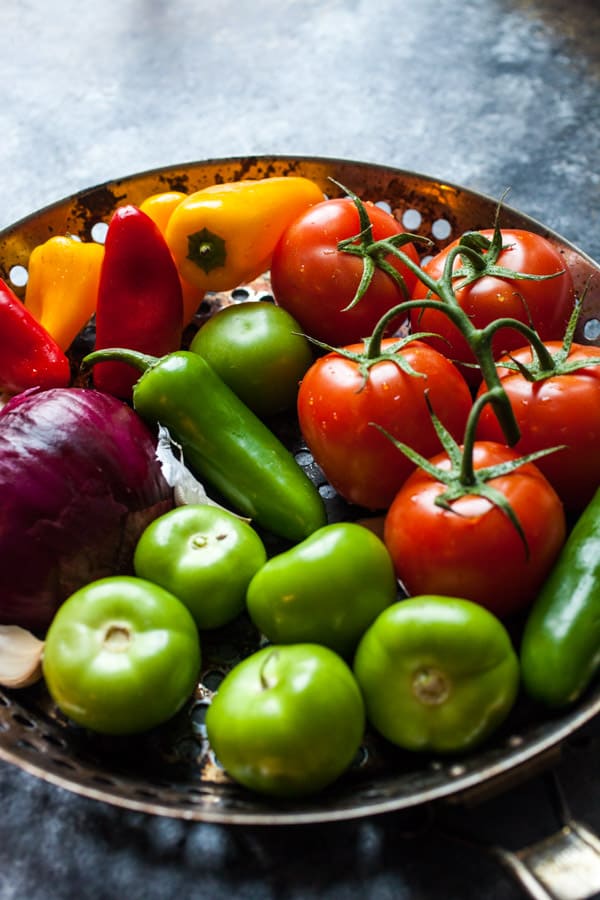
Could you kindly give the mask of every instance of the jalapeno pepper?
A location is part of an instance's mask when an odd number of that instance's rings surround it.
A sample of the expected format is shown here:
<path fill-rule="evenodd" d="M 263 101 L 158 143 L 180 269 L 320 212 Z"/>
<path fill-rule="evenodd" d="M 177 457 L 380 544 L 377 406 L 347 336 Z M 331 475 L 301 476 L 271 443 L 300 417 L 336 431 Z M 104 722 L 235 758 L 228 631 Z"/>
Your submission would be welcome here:
<path fill-rule="evenodd" d="M 211 185 L 190 195 L 176 206 L 169 219 L 165 236 L 182 277 L 201 290 L 229 290 L 255 279 L 269 268 L 274 249 L 280 237 L 293 220 L 312 205 L 324 199 L 323 193 L 315 182 L 294 175 Z"/>
<path fill-rule="evenodd" d="M 552 570 L 530 612 L 525 626 L 520 651 L 523 685 L 529 696 L 549 707 L 562 707 L 577 700 L 589 684 L 600 667 L 600 488 L 576 522 Z"/>
<path fill-rule="evenodd" d="M 319 492 L 286 448 L 273 433 L 226 385 L 202 357 L 189 351 L 177 351 L 159 359 L 121 348 L 92 352 L 82 362 L 84 370 L 98 362 L 114 360 L 134 366 L 143 373 L 133 388 L 133 406 L 142 418 L 153 424 L 160 422 L 182 448 L 185 461 L 230 503 L 264 529 L 291 541 L 301 540 L 326 523 L 325 507 Z"/>
<path fill-rule="evenodd" d="M 95 312 L 102 264 L 104 256 L 104 248 L 101 244 L 84 242 L 68 236 L 55 235 L 33 249 L 28 264 L 28 279 L 25 296 L 25 305 L 36 319 L 44 326 L 63 350 L 67 350 L 71 343 Z"/>
<path fill-rule="evenodd" d="M 181 286 L 176 267 L 160 230 L 148 216 L 132 204 L 117 208 L 110 221 L 105 242 L 105 254 L 100 276 L 96 316 L 96 348 L 125 347 L 160 356 L 178 348 L 181 343 L 183 322 Z M 122 364 L 111 363 L 101 366 L 93 373 L 96 388 L 126 400 L 130 399 L 136 373 L 131 367 Z"/>
<path fill-rule="evenodd" d="M 33 387 L 47 388 L 68 386 L 71 377 L 70 364 L 64 353 L 46 329 L 37 321 L 5 282 L 0 278 L 0 391 L 15 394 Z"/>

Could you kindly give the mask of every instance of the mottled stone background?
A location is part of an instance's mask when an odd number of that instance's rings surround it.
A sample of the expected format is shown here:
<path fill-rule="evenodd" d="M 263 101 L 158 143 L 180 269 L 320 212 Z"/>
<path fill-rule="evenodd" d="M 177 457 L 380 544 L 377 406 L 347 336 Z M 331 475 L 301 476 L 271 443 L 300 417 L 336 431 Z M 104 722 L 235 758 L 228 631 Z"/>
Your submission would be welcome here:
<path fill-rule="evenodd" d="M 277 0 L 203 2 L 199 0 L 105 0 L 95 3 L 25 1 L 18 4 L 3 3 L 2 32 L 3 139 L 0 143 L 0 167 L 3 183 L 0 226 L 83 187 L 148 168 L 202 158 L 278 153 L 340 157 L 388 164 L 442 178 L 497 196 L 511 187 L 510 203 L 547 223 L 596 257 L 600 256 L 597 212 L 600 201 L 599 141 L 600 19 L 596 0 L 417 0 Z"/>

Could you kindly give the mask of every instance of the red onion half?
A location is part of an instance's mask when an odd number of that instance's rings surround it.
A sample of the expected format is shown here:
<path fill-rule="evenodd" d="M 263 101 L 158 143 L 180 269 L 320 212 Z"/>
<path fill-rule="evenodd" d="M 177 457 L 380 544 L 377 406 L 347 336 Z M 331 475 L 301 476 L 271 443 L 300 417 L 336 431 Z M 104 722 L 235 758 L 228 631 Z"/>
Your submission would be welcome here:
<path fill-rule="evenodd" d="M 97 578 L 130 570 L 133 550 L 142 530 L 157 516 L 172 506 L 172 491 L 163 476 L 156 454 L 156 441 L 148 428 L 127 404 L 109 395 L 87 388 L 59 388 L 42 391 L 28 391 L 13 398 L 0 412 L 0 623 L 19 625 L 39 632 L 46 629 L 59 605 L 77 588 Z"/>

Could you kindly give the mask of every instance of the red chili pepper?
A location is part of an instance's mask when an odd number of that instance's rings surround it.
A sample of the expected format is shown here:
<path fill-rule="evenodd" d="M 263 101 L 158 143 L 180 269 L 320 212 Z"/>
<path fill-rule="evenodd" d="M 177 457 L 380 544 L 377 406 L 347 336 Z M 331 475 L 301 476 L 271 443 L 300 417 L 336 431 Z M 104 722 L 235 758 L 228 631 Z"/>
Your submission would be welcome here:
<path fill-rule="evenodd" d="M 115 347 L 131 349 L 160 357 L 180 348 L 183 324 L 183 309 L 181 284 L 178 272 L 162 233 L 149 216 L 133 205 L 118 207 L 110 221 L 106 237 L 104 258 L 101 270 L 96 312 L 96 349 Z M 130 399 L 133 385 L 140 375 L 131 366 L 118 362 L 106 362 L 98 365 L 94 371 L 94 385 L 99 389 L 124 399 Z"/>
<path fill-rule="evenodd" d="M 44 389 L 54 387 L 67 387 L 71 379 L 70 363 L 65 354 L 44 327 L 39 324 L 16 295 L 4 281 L 0 278 L 0 391 L 11 394 L 16 394 L 31 388 L 38 387 Z"/>

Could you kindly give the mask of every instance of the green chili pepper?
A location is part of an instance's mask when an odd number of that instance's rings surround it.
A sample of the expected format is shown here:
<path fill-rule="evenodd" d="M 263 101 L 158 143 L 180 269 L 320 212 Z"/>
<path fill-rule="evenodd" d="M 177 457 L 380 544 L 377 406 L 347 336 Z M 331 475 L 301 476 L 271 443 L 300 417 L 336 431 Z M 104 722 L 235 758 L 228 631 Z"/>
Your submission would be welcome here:
<path fill-rule="evenodd" d="M 549 707 L 563 707 L 578 699 L 600 667 L 600 488 L 578 519 L 530 612 L 525 627 L 520 650 L 523 685 L 529 696 Z"/>
<path fill-rule="evenodd" d="M 159 423 L 166 427 L 174 441 L 181 445 L 186 463 L 240 512 L 254 520 L 257 525 L 278 536 L 294 542 L 301 540 L 326 523 L 325 505 L 317 489 L 290 453 L 273 433 L 229 388 L 202 357 L 189 351 L 179 351 L 157 358 L 122 348 L 112 348 L 91 353 L 83 359 L 83 369 L 101 361 L 112 360 L 130 363 L 143 373 L 133 388 L 133 405 L 137 413 L 150 424 Z"/>

